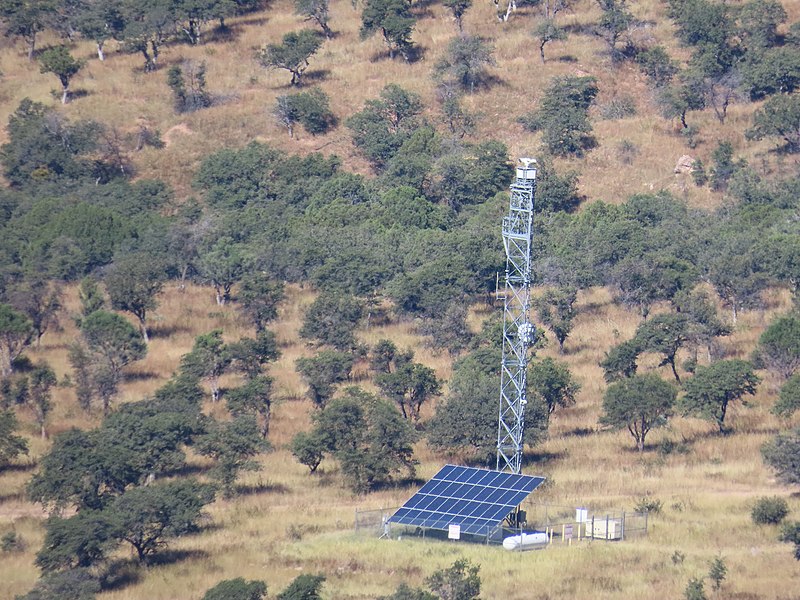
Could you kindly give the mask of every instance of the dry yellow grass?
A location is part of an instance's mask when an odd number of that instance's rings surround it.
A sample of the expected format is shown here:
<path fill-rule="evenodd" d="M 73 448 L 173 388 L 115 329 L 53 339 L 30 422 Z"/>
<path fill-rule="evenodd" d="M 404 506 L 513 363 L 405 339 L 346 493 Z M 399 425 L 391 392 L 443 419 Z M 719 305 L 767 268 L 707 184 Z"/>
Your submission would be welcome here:
<path fill-rule="evenodd" d="M 678 597 L 689 577 L 705 574 L 710 559 L 720 553 L 730 570 L 725 593 L 750 593 L 755 598 L 791 597 L 799 578 L 788 546 L 776 542 L 777 529 L 755 527 L 748 517 L 753 501 L 761 495 L 787 495 L 762 465 L 758 448 L 778 427 L 768 410 L 775 396 L 763 387 L 750 408 L 736 408 L 729 417 L 735 433 L 723 437 L 713 434 L 713 425 L 692 419 L 675 419 L 666 430 L 652 433 L 651 444 L 666 437 L 687 444 L 689 453 L 660 456 L 655 450 L 638 455 L 628 434 L 598 431 L 597 420 L 604 383 L 597 363 L 610 345 L 631 336 L 640 318 L 613 305 L 606 290 L 591 290 L 579 295 L 579 320 L 561 358 L 566 360 L 583 386 L 577 405 L 554 415 L 549 440 L 536 450 L 526 471 L 546 474 L 553 482 L 532 499 L 561 506 L 588 506 L 594 510 L 631 509 L 640 497 L 662 500 L 663 512 L 652 519 L 649 537 L 617 544 L 586 543 L 520 555 L 494 548 L 412 540 L 384 541 L 352 533 L 353 511 L 398 506 L 412 489 L 389 489 L 358 497 L 342 488 L 333 463 L 325 462 L 313 477 L 284 448 L 294 433 L 309 427 L 310 402 L 295 399 L 304 392 L 291 363 L 311 350 L 295 336 L 304 310 L 315 294 L 290 285 L 276 328 L 284 357 L 270 369 L 283 399 L 274 410 L 270 436 L 276 449 L 261 459 L 263 471 L 246 474 L 242 482 L 258 491 L 232 500 L 219 500 L 208 510 L 216 527 L 170 545 L 190 553 L 183 561 L 140 571 L 140 579 L 126 588 L 102 594 L 105 599 L 196 598 L 220 579 L 239 576 L 266 580 L 274 593 L 301 572 L 320 572 L 328 576 L 326 598 L 369 599 L 387 593 L 403 580 L 418 584 L 432 571 L 464 555 L 480 565 L 485 597 L 516 599 L 565 597 L 615 599 L 649 597 L 656 590 L 669 597 Z M 219 310 L 209 289 L 191 286 L 183 292 L 171 286 L 162 296 L 150 356 L 137 370 L 153 376 L 124 384 L 122 402 L 151 392 L 166 379 L 197 334 L 223 326 L 228 340 L 250 333 L 238 321 L 232 306 Z M 13 527 L 28 545 L 23 553 L 6 555 L 0 564 L 1 598 L 9 598 L 28 589 L 38 576 L 31 563 L 42 539 L 44 514 L 21 496 L 30 469 L 0 474 L 0 534 Z M 407 323 L 396 323 L 360 332 L 369 344 L 385 336 L 416 350 L 417 357 L 449 377 L 449 358 L 433 355 Z M 748 348 L 773 313 L 786 309 L 788 299 L 780 295 L 765 314 L 745 312 L 729 346 Z M 77 408 L 70 390 L 58 389 L 52 430 L 96 424 Z M 38 355 L 53 360 L 75 332 L 67 325 L 62 333 L 48 334 Z M 430 477 L 443 461 L 419 443 L 420 477 Z M 33 438 L 33 459 L 48 446 L 35 438 L 36 427 L 29 415 L 21 414 L 25 432 Z M 678 550 L 686 555 L 684 562 L 675 566 L 670 557 Z M 75 310 L 75 292 L 69 289 L 67 308 Z M 788 497 L 794 511 L 800 510 L 798 499 Z M 159 336 L 159 327 L 172 331 L 170 337 Z M 542 353 L 557 356 L 554 344 Z"/>
<path fill-rule="evenodd" d="M 276 450 L 262 458 L 263 470 L 243 477 L 257 492 L 209 507 L 215 527 L 171 545 L 195 553 L 175 564 L 146 569 L 130 586 L 101 595 L 112 600 L 196 598 L 222 578 L 266 579 L 273 594 L 301 572 L 320 572 L 328 576 L 325 598 L 369 599 L 388 593 L 402 581 L 418 584 L 433 571 L 464 555 L 480 565 L 486 599 L 680 597 L 688 578 L 707 573 L 709 560 L 719 553 L 730 567 L 725 598 L 791 598 L 800 590 L 800 573 L 787 545 L 776 542 L 777 529 L 755 527 L 748 516 L 753 501 L 762 494 L 787 496 L 795 518 L 800 512 L 798 496 L 775 482 L 760 460 L 759 447 L 780 425 L 767 411 L 776 397 L 770 381 L 762 385 L 750 408 L 735 407 L 729 418 L 735 433 L 720 438 L 708 422 L 676 418 L 667 429 L 651 433 L 651 444 L 667 438 L 688 444 L 688 454 L 636 453 L 628 434 L 600 431 L 597 424 L 605 384 L 598 363 L 610 346 L 631 336 L 640 318 L 612 304 L 607 290 L 589 290 L 579 295 L 579 318 L 562 357 L 583 386 L 576 405 L 553 415 L 549 440 L 534 452 L 528 472 L 542 472 L 553 482 L 533 498 L 559 505 L 630 509 L 639 498 L 649 496 L 664 502 L 647 538 L 619 544 L 594 543 L 512 555 L 495 548 L 404 540 L 400 542 L 357 537 L 352 532 L 353 511 L 400 505 L 411 489 L 386 489 L 361 498 L 342 489 L 333 463 L 324 463 L 319 474 L 311 477 L 284 448 L 294 434 L 308 427 L 312 410 L 293 364 L 313 350 L 296 338 L 304 310 L 315 296 L 310 291 L 290 286 L 274 328 L 284 355 L 270 370 L 280 400 L 273 413 L 271 438 Z M 708 111 L 690 114 L 690 122 L 700 127 L 700 147 L 690 151 L 670 123 L 655 114 L 645 78 L 631 64 L 612 69 L 597 38 L 581 35 L 547 46 L 548 62 L 540 64 L 530 32 L 533 27 L 530 8 L 523 8 L 506 24 L 497 23 L 491 2 L 479 2 L 466 14 L 465 29 L 493 40 L 502 84 L 465 98 L 465 106 L 481 116 L 475 138 L 498 137 L 509 145 L 512 156 L 535 154 L 540 140 L 515 123 L 518 116 L 536 107 L 546 81 L 556 75 L 585 74 L 599 77 L 601 103 L 621 94 L 634 97 L 638 115 L 618 121 L 593 121 L 598 145 L 583 161 L 559 160 L 558 168 L 580 170 L 580 189 L 589 199 L 620 202 L 632 194 L 666 188 L 696 206 L 715 207 L 722 198 L 672 172 L 675 163 L 685 152 L 707 161 L 718 139 L 730 140 L 737 152 L 766 173 L 796 170 L 794 161 L 776 162 L 769 142 L 746 143 L 741 134 L 757 105 L 734 105 L 724 126 Z M 284 72 L 265 72 L 252 58 L 253 48 L 304 25 L 287 0 L 277 0 L 267 13 L 231 20 L 234 33 L 230 41 L 210 41 L 196 48 L 178 44 L 163 49 L 162 65 L 189 58 L 207 61 L 209 89 L 228 98 L 226 103 L 189 115 L 174 115 L 164 69 L 147 76 L 140 71 L 141 58 L 110 50 L 105 64 L 94 60 L 91 45 L 78 42 L 73 52 L 90 60 L 73 85 L 89 93 L 63 109 L 70 118 L 95 118 L 129 132 L 142 122 L 160 130 L 169 147 L 145 150 L 133 157 L 140 176 L 167 179 L 182 197 L 191 192 L 190 180 L 202 158 L 212 151 L 258 139 L 290 152 L 321 151 L 342 156 L 346 167 L 367 174 L 368 166 L 355 152 L 344 127 L 323 136 L 292 139 L 268 116 L 276 96 L 289 92 Z M 423 95 L 430 120 L 438 120 L 430 72 L 456 29 L 447 11 L 438 4 L 427 7 L 413 38 L 425 48 L 424 60 L 414 64 L 373 59 L 383 48 L 379 37 L 359 42 L 357 13 L 346 0 L 332 0 L 332 25 L 338 33 L 311 62 L 336 114 L 344 118 L 391 81 Z M 152 392 L 170 376 L 196 335 L 221 327 L 229 340 L 251 333 L 231 307 L 216 307 L 211 290 L 191 285 L 183 292 L 170 285 L 151 319 L 154 334 L 148 357 L 130 369 L 139 376 L 123 384 L 119 402 L 135 401 Z M 33 467 L 8 470 L 0 474 L 0 534 L 14 528 L 27 543 L 25 552 L 0 556 L 0 600 L 28 591 L 38 575 L 32 561 L 43 539 L 43 513 L 21 493 Z M 0 47 L 0 123 L 27 97 L 50 104 L 54 78 L 25 63 L 19 45 Z M 443 379 L 451 377 L 452 358 L 432 350 L 413 331 L 413 323 L 399 322 L 359 332 L 360 340 L 371 344 L 385 336 L 411 349 Z M 778 294 L 765 312 L 745 313 L 726 345 L 735 356 L 746 356 L 771 316 L 787 308 L 787 298 Z M 99 422 L 77 408 L 72 388 L 58 388 L 49 429 L 51 435 L 73 426 L 90 427 Z M 631 4 L 637 18 L 659 24 L 642 32 L 684 59 L 687 51 L 676 47 L 660 1 L 644 0 Z M 63 332 L 47 334 L 32 359 L 47 358 L 62 379 L 69 371 L 65 348 L 77 333 L 65 314 Z M 20 411 L 23 431 L 31 441 L 30 465 L 47 450 L 30 415 Z M 584 0 L 562 22 L 578 27 L 597 20 L 596 2 Z M 419 443 L 420 477 L 432 476 L 444 460 Z M 617 148 L 625 140 L 638 149 L 629 165 L 620 159 Z M 800 1 L 783 1 L 792 21 L 800 17 Z M 77 292 L 69 288 L 65 313 L 77 312 Z M 486 314 L 482 309 L 469 317 L 474 329 Z M 676 549 L 686 554 L 683 564 L 672 564 Z M 541 354 L 558 356 L 553 344 Z M 45 34 L 39 46 L 56 41 Z"/>

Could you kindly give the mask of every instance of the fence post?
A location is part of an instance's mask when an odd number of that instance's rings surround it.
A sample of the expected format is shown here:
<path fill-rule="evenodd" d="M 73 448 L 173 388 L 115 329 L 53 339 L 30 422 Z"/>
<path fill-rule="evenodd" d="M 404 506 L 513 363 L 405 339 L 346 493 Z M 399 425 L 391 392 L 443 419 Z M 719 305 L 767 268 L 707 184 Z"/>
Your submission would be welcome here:
<path fill-rule="evenodd" d="M 621 526 L 620 537 L 621 541 L 624 541 L 625 525 L 625 511 L 622 512 Z"/>

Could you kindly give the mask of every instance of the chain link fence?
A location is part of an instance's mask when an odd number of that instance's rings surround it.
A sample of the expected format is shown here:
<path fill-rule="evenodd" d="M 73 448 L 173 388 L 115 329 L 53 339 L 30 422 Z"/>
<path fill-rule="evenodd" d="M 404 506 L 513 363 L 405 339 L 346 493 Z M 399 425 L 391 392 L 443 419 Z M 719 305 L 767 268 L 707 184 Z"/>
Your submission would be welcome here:
<path fill-rule="evenodd" d="M 523 549 L 558 544 L 571 544 L 586 541 L 621 541 L 646 535 L 648 528 L 648 512 L 629 512 L 617 510 L 595 510 L 558 505 L 537 503 L 524 505 L 525 526 L 518 528 L 498 526 L 482 535 L 464 535 L 459 539 L 476 543 L 501 544 L 509 537 L 520 536 L 521 541 L 525 535 L 536 534 L 531 545 L 520 544 L 518 548 Z M 389 523 L 389 519 L 398 508 L 394 507 L 355 512 L 354 528 L 356 533 L 383 538 L 399 539 L 409 537 L 448 540 L 448 531 L 400 525 Z"/>

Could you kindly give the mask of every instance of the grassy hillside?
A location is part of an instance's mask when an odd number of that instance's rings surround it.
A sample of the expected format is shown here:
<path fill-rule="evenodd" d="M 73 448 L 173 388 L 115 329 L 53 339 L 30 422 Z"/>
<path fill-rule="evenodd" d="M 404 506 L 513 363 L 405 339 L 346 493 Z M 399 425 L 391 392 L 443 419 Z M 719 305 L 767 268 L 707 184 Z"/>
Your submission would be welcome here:
<path fill-rule="evenodd" d="M 599 362 L 611 346 L 632 336 L 642 317 L 613 303 L 609 290 L 596 288 L 579 293 L 577 323 L 561 356 L 553 343 L 539 354 L 564 359 L 582 387 L 575 405 L 553 415 L 547 441 L 529 452 L 526 472 L 546 475 L 551 482 L 531 499 L 562 506 L 631 510 L 644 497 L 663 503 L 646 538 L 612 544 L 593 542 L 517 555 L 489 547 L 406 540 L 379 540 L 353 534 L 354 511 L 399 506 L 416 487 L 404 484 L 357 497 L 343 487 L 334 462 L 325 461 L 313 477 L 286 449 L 294 434 L 308 428 L 313 409 L 293 362 L 313 352 L 298 336 L 304 312 L 316 295 L 310 288 L 291 284 L 273 325 L 283 356 L 270 367 L 278 399 L 269 431 L 274 450 L 258 459 L 264 469 L 242 476 L 245 493 L 231 500 L 219 499 L 208 509 L 213 526 L 169 545 L 185 553 L 180 561 L 132 571 L 129 583 L 101 593 L 102 599 L 197 599 L 218 580 L 240 577 L 267 581 L 271 598 L 301 572 L 325 574 L 325 599 L 368 599 L 391 593 L 401 581 L 420 586 L 425 577 L 463 556 L 481 565 L 482 597 L 512 600 L 571 598 L 622 599 L 681 596 L 689 578 L 707 575 L 710 561 L 720 555 L 728 567 L 728 579 L 716 597 L 746 600 L 799 598 L 800 574 L 789 545 L 777 542 L 778 528 L 753 525 L 749 513 L 757 497 L 786 496 L 795 519 L 800 513 L 798 491 L 778 484 L 762 462 L 759 447 L 785 425 L 770 413 L 778 387 L 768 374 L 748 407 L 735 406 L 729 416 L 732 433 L 721 437 L 710 422 L 678 417 L 648 438 L 649 451 L 637 453 L 627 432 L 608 432 L 597 426 L 605 384 Z M 559 20 L 573 32 L 568 40 L 547 45 L 547 62 L 541 65 L 531 31 L 540 17 L 536 8 L 522 6 L 507 23 L 498 23 L 493 3 L 481 0 L 465 16 L 465 30 L 491 39 L 495 47 L 494 86 L 465 97 L 465 107 L 479 115 L 473 140 L 494 137 L 508 144 L 512 157 L 538 154 L 539 135 L 526 132 L 516 119 L 536 107 L 548 80 L 555 75 L 594 75 L 601 91 L 591 117 L 598 146 L 581 159 L 558 159 L 558 169 L 578 171 L 580 192 L 590 201 L 618 203 L 636 193 L 666 189 L 695 206 L 709 209 L 724 203 L 724 196 L 672 172 L 679 157 L 686 153 L 707 163 L 719 140 L 731 141 L 736 154 L 765 176 L 796 173 L 796 157 L 773 153 L 774 141 L 748 142 L 743 135 L 759 103 L 733 104 L 723 125 L 708 110 L 689 113 L 690 123 L 700 128 L 698 147 L 689 149 L 675 124 L 659 115 L 649 83 L 634 63 L 611 64 L 600 39 L 586 31 L 600 17 L 596 2 L 584 0 Z M 369 165 L 356 150 L 344 125 L 316 138 L 301 131 L 294 140 L 271 117 L 276 96 L 289 92 L 287 73 L 262 69 L 253 58 L 254 49 L 304 25 L 287 0 L 277 0 L 265 11 L 229 20 L 230 34 L 214 36 L 198 47 L 175 43 L 164 49 L 157 72 L 144 74 L 140 56 L 109 49 L 102 64 L 89 43 L 76 41 L 72 53 L 88 61 L 71 86 L 82 94 L 62 109 L 70 119 L 93 118 L 129 133 L 142 124 L 160 131 L 167 147 L 131 153 L 139 178 L 160 178 L 173 185 L 181 202 L 197 191 L 190 184 L 202 158 L 217 150 L 259 140 L 291 153 L 321 152 L 340 156 L 348 169 L 371 176 Z M 386 59 L 380 37 L 359 40 L 359 13 L 347 0 L 332 0 L 331 25 L 336 34 L 311 61 L 307 77 L 329 94 L 333 111 L 342 122 L 392 82 L 422 95 L 430 121 L 441 122 L 431 71 L 457 29 L 448 11 L 438 3 L 418 2 L 414 41 L 423 48 L 423 59 L 411 64 Z M 197 335 L 222 327 L 227 341 L 253 333 L 233 306 L 217 307 L 212 288 L 169 282 L 160 296 L 148 356 L 130 369 L 117 401 L 133 402 L 153 392 L 169 378 Z M 13 529 L 24 539 L 25 551 L 0 554 L 0 600 L 29 591 L 39 574 L 32 561 L 43 540 L 45 513 L 25 499 L 24 487 L 50 442 L 39 438 L 34 417 L 23 408 L 18 411 L 32 455 L 0 473 L 0 535 Z M 0 124 L 25 97 L 56 106 L 50 92 L 58 81 L 27 62 L 21 44 L 4 42 L 0 52 Z M 208 89 L 219 99 L 216 106 L 190 114 L 175 114 L 166 80 L 167 67 L 188 57 L 207 62 Z M 744 312 L 724 344 L 729 357 L 747 358 L 772 317 L 791 308 L 788 291 L 770 290 L 761 310 Z M 451 376 L 453 357 L 430 348 L 410 320 L 359 329 L 359 340 L 371 344 L 384 337 L 415 350 L 417 358 L 446 380 Z M 59 332 L 47 332 L 40 346 L 26 353 L 34 360 L 47 359 L 61 380 L 70 373 L 66 346 L 79 335 L 70 317 L 79 311 L 77 288 L 67 287 Z M 667 47 L 675 58 L 687 58 L 659 1 L 644 0 L 630 3 L 639 25 L 632 35 Z M 57 388 L 49 434 L 100 423 L 79 409 L 72 387 Z M 601 107 L 624 95 L 634 98 L 636 115 L 618 120 L 602 120 Z M 429 478 L 448 459 L 418 443 L 419 478 Z M 469 323 L 475 331 L 493 309 L 482 304 L 471 309 Z M 790 23 L 800 18 L 800 1 L 784 0 Z M 356 384 L 371 388 L 365 364 L 356 367 Z M 663 439 L 682 444 L 686 452 L 659 452 Z M 44 33 L 39 47 L 58 41 L 51 33 Z M 206 406 L 208 411 L 223 418 L 221 406 Z M 205 458 L 192 456 L 191 464 L 203 467 Z M 629 158 L 619 148 L 633 145 Z"/>

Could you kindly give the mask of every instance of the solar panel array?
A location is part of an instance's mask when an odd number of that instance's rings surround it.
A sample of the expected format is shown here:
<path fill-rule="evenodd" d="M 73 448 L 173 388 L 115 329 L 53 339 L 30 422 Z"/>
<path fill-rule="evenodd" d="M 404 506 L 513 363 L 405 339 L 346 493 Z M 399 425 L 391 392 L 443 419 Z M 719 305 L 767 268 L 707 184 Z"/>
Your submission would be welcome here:
<path fill-rule="evenodd" d="M 459 525 L 461 533 L 487 535 L 537 487 L 545 480 L 541 477 L 518 475 L 483 469 L 446 465 L 398 510 L 388 521 L 393 523 L 447 531 L 450 525 Z"/>

